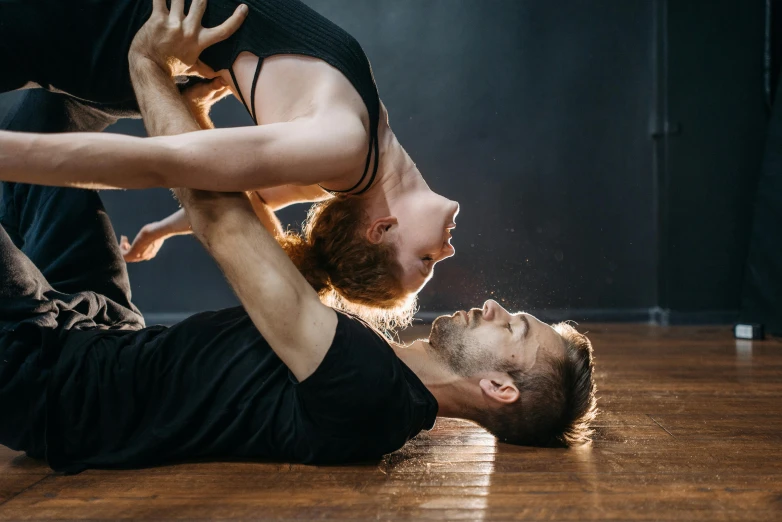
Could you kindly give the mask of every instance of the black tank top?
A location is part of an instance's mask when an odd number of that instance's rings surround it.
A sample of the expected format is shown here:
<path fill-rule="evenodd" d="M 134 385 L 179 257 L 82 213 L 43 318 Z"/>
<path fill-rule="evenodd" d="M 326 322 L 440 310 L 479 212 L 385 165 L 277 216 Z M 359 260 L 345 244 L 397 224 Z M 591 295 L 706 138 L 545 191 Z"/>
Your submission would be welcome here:
<path fill-rule="evenodd" d="M 355 185 L 344 191 L 329 190 L 335 193 L 349 193 L 362 187 L 356 194 L 364 193 L 372 184 L 377 174 L 379 154 L 378 147 L 378 129 L 380 113 L 379 96 L 369 61 L 359 43 L 345 31 L 298 0 L 210 0 L 203 21 L 205 28 L 217 25 L 229 17 L 240 3 L 248 4 L 250 11 L 242 27 L 230 38 L 205 50 L 200 59 L 215 70 L 228 69 L 236 85 L 232 64 L 241 52 L 248 51 L 260 57 L 253 81 L 249 106 L 239 90 L 240 97 L 256 124 L 255 99 L 256 86 L 264 58 L 281 54 L 292 54 L 308 56 L 323 60 L 341 72 L 352 84 L 367 107 L 370 125 L 370 137 L 364 173 Z M 373 163 L 371 174 L 366 182 L 371 162 Z"/>

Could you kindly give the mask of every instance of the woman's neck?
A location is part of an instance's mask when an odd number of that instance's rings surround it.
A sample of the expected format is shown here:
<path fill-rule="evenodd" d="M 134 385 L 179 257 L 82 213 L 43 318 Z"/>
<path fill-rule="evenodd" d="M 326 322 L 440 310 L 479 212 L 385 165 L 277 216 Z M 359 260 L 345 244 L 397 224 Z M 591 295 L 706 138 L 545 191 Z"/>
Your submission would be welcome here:
<path fill-rule="evenodd" d="M 391 130 L 384 126 L 385 132 L 379 133 L 380 147 L 380 156 L 377 176 L 372 186 L 362 197 L 366 198 L 368 202 L 367 209 L 376 209 L 381 213 L 386 212 L 393 207 L 395 202 L 400 201 L 407 195 L 413 192 L 422 190 L 431 191 L 415 164 L 400 144 Z"/>

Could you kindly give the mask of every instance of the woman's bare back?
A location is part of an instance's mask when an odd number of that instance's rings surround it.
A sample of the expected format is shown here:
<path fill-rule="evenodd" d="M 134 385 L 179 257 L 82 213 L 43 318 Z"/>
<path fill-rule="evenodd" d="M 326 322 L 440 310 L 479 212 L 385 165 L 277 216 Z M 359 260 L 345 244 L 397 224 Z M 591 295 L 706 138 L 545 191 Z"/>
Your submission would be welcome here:
<path fill-rule="evenodd" d="M 369 115 L 365 103 L 349 80 L 338 70 L 322 60 L 306 56 L 289 54 L 272 56 L 264 59 L 255 90 L 255 110 L 258 125 L 288 122 L 305 119 L 332 119 L 337 122 L 347 115 L 359 118 L 365 128 L 367 144 L 369 139 Z M 234 72 L 243 97 L 250 110 L 253 78 L 258 64 L 258 57 L 250 52 L 241 52 L 234 63 Z M 328 187 L 335 190 L 350 188 L 361 175 L 364 165 L 358 164 L 355 172 L 346 173 L 344 183 Z M 216 71 L 229 85 L 237 98 L 241 100 L 228 70 Z"/>

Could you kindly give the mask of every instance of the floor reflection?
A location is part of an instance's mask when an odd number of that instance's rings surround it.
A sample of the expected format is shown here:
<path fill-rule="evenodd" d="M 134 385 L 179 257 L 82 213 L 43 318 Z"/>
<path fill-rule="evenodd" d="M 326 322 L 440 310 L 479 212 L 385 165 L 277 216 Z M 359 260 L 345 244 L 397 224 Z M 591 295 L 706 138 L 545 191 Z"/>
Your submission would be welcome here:
<path fill-rule="evenodd" d="M 736 359 L 735 360 L 738 382 L 746 382 L 752 380 L 753 354 L 753 341 L 738 339 L 735 342 Z"/>
<path fill-rule="evenodd" d="M 495 465 L 496 439 L 480 427 L 466 421 L 440 418 L 432 431 L 418 436 L 401 450 L 386 457 L 380 465 L 380 470 L 388 476 L 381 489 L 381 494 L 405 500 L 396 504 L 401 507 L 399 515 L 426 518 L 426 512 L 437 512 L 450 520 L 458 519 L 479 521 L 484 520 L 488 504 L 488 497 Z"/>

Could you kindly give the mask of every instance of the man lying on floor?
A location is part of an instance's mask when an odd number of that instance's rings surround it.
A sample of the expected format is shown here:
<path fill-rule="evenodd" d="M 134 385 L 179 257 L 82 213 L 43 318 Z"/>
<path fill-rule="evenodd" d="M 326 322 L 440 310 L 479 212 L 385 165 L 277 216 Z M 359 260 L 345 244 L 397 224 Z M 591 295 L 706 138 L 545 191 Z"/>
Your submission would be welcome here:
<path fill-rule="evenodd" d="M 511 314 L 491 300 L 481 308 L 436 319 L 429 338 L 404 346 L 390 343 L 360 321 L 324 306 L 271 235 L 262 227 L 245 195 L 177 191 L 196 234 L 220 266 L 244 306 L 198 314 L 174 326 L 147 326 L 130 301 L 129 282 L 112 227 L 96 191 L 5 183 L 0 234 L 0 419 L 0 444 L 46 460 L 54 470 L 76 472 L 87 468 L 148 466 L 182 459 L 262 458 L 309 463 L 340 463 L 376 458 L 397 449 L 422 430 L 432 428 L 436 415 L 467 419 L 480 423 L 505 442 L 540 445 L 573 443 L 584 439 L 594 410 L 593 364 L 589 341 L 567 325 L 549 326 L 526 314 Z"/>

